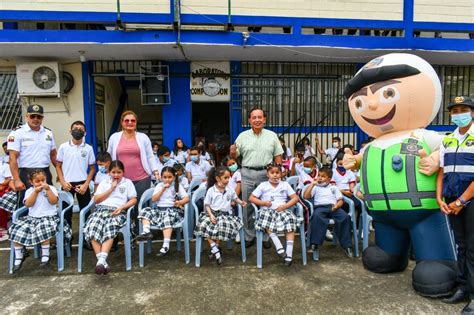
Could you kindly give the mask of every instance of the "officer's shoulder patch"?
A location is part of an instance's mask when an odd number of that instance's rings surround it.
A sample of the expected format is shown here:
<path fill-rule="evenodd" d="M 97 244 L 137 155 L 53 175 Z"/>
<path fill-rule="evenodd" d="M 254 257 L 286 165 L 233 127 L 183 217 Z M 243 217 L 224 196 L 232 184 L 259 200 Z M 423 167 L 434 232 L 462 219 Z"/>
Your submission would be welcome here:
<path fill-rule="evenodd" d="M 15 131 L 21 129 L 23 125 L 20 125 L 16 127 L 12 130 Z"/>

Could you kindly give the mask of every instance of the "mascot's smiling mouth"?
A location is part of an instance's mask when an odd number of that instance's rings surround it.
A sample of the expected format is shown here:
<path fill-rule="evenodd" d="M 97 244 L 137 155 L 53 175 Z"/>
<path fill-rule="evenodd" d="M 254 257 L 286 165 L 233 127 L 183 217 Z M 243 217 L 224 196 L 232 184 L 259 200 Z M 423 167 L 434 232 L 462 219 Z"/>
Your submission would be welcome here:
<path fill-rule="evenodd" d="M 388 123 L 394 116 L 396 109 L 396 104 L 394 104 L 394 106 L 392 108 L 388 113 L 388 114 L 380 118 L 374 119 L 367 118 L 363 116 L 360 116 L 369 123 L 371 124 L 378 125 L 383 125 Z"/>

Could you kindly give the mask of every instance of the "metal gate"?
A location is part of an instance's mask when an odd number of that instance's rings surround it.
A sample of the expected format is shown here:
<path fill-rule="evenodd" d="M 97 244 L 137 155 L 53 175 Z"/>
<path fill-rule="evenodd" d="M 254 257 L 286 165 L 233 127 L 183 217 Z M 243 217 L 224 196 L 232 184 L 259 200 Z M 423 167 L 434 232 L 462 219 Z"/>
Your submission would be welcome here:
<path fill-rule="evenodd" d="M 311 145 L 315 147 L 315 138 L 318 137 L 323 149 L 330 145 L 333 136 L 340 136 L 344 143 L 348 143 L 357 146 L 364 135 L 354 123 L 346 105 L 346 101 L 343 95 L 344 87 L 355 71 L 355 65 L 281 64 L 266 64 L 266 69 L 262 69 L 256 64 L 247 63 L 242 72 L 255 72 L 232 76 L 232 110 L 231 114 L 233 137 L 248 127 L 248 114 L 251 109 L 256 106 L 263 108 L 267 116 L 266 127 L 282 137 L 289 148 L 294 152 L 294 145 L 306 137 L 310 140 Z M 256 74 L 259 70 L 261 74 Z"/>

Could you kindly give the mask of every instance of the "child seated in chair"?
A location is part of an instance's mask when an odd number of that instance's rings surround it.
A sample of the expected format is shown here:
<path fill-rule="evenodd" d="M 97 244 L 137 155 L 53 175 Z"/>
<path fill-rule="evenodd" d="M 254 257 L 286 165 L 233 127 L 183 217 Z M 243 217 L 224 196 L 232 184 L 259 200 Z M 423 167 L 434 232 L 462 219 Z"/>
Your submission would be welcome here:
<path fill-rule="evenodd" d="M 251 194 L 249 201 L 260 207 L 259 214 L 255 224 L 256 230 L 264 231 L 269 235 L 275 246 L 278 256 L 284 259 L 284 264 L 288 266 L 292 265 L 292 256 L 295 232 L 301 223 L 291 209 L 299 200 L 295 192 L 287 182 L 281 181 L 282 173 L 281 166 L 273 163 L 267 166 L 267 176 L 269 180 L 260 184 Z M 282 233 L 286 233 L 286 252 L 276 233 Z"/>
<path fill-rule="evenodd" d="M 318 251 L 318 246 L 323 244 L 330 219 L 335 220 L 335 227 L 339 242 L 349 259 L 353 257 L 352 251 L 351 230 L 351 218 L 345 211 L 340 208 L 343 206 L 343 199 L 340 190 L 335 185 L 330 185 L 330 181 L 332 177 L 332 171 L 329 167 L 324 167 L 319 170 L 318 179 L 309 186 L 304 193 L 304 198 L 308 200 L 313 197 L 314 212 L 310 221 L 311 226 L 310 237 L 311 251 Z"/>
<path fill-rule="evenodd" d="M 153 206 L 142 209 L 137 218 L 142 219 L 143 231 L 135 240 L 142 241 L 152 240 L 153 236 L 150 229 L 152 225 L 163 231 L 163 235 L 164 239 L 162 247 L 156 255 L 160 257 L 166 256 L 169 252 L 171 236 L 174 227 L 183 220 L 184 214 L 184 205 L 188 203 L 190 199 L 183 186 L 179 182 L 175 169 L 166 165 L 161 172 L 161 182 L 155 186 L 152 197 Z"/>
<path fill-rule="evenodd" d="M 32 186 L 25 193 L 23 204 L 28 208 L 28 215 L 21 217 L 14 223 L 10 226 L 9 231 L 10 239 L 13 243 L 15 252 L 14 271 L 20 270 L 26 256 L 24 254 L 24 246 L 34 246 L 41 243 L 41 260 L 40 267 L 44 267 L 49 266 L 50 241 L 56 234 L 59 227 L 60 220 L 58 213 L 57 205 L 59 200 L 58 196 L 58 192 L 54 186 L 51 186 L 46 183 L 46 174 L 43 170 L 40 169 L 30 172 L 29 179 Z M 65 240 L 70 240 L 72 237 L 72 232 L 67 222 L 65 222 L 64 229 Z"/>
<path fill-rule="evenodd" d="M 233 240 L 243 226 L 242 219 L 234 214 L 231 206 L 232 200 L 244 207 L 246 206 L 246 202 L 240 200 L 234 190 L 230 189 L 228 185 L 231 177 L 231 174 L 227 167 L 221 166 L 211 170 L 208 178 L 206 195 L 204 201 L 204 210 L 200 215 L 198 223 L 195 230 L 196 235 L 207 238 L 211 249 L 211 252 L 218 265 L 222 264 L 223 260 L 219 245 L 221 241 Z"/>
<path fill-rule="evenodd" d="M 110 272 L 111 268 L 107 262 L 107 258 L 115 238 L 125 224 L 127 219 L 126 211 L 137 203 L 137 194 L 134 186 L 131 180 L 123 177 L 124 171 L 124 165 L 120 160 L 115 160 L 110 163 L 109 170 L 110 177 L 100 183 L 94 196 L 94 201 L 96 205 L 95 211 L 90 215 L 85 225 L 84 232 L 85 240 L 91 243 L 97 258 L 95 273 L 105 275 Z"/>

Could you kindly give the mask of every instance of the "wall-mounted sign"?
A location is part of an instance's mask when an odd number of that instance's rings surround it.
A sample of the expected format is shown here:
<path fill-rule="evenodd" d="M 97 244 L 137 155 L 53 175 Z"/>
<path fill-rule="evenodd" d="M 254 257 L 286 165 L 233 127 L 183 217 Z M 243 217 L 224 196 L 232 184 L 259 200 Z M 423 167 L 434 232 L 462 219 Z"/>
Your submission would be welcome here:
<path fill-rule="evenodd" d="M 190 81 L 191 97 L 192 102 L 230 102 L 230 62 L 191 62 L 191 79 Z"/>

